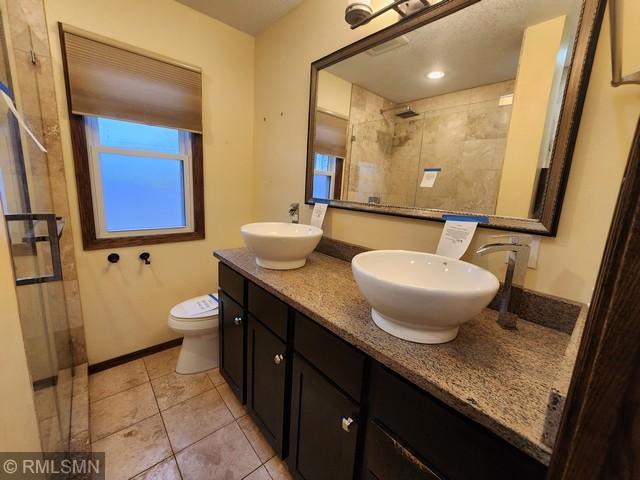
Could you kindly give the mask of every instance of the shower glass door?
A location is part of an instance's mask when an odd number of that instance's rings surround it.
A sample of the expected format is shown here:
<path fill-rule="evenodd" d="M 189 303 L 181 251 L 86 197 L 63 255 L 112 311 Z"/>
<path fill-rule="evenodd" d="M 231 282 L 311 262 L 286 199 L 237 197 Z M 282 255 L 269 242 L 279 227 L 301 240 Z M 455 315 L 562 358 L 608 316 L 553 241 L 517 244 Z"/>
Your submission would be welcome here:
<path fill-rule="evenodd" d="M 63 283 L 59 244 L 59 237 L 64 234 L 62 219 L 57 218 L 53 211 L 47 155 L 39 150 L 22 130 L 4 100 L 0 104 L 0 202 L 7 224 L 15 276 L 15 287 L 2 285 L 2 288 L 16 288 L 24 343 L 34 394 L 36 412 L 43 452 L 66 452 L 69 448 L 72 390 L 73 362 Z M 13 89 L 9 56 L 11 51 L 7 46 L 4 21 L 0 16 L 0 87 L 11 96 L 19 112 L 21 104 L 39 102 L 36 88 L 23 90 L 19 96 Z M 26 56 L 16 54 L 12 61 L 20 75 L 21 85 L 38 82 L 38 67 Z M 42 116 L 29 115 L 27 122 L 42 141 Z"/>

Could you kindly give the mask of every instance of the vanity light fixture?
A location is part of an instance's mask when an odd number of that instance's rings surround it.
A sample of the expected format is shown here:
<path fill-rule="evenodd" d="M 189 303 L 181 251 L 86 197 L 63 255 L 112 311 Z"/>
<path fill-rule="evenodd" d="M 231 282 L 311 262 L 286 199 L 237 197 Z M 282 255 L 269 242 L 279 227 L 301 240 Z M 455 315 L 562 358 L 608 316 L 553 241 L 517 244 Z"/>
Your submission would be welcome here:
<path fill-rule="evenodd" d="M 345 12 L 345 21 L 351 25 L 351 30 L 368 23 L 375 18 L 393 9 L 403 19 L 421 12 L 441 0 L 395 0 L 374 13 L 371 7 L 371 0 L 348 0 Z"/>
<path fill-rule="evenodd" d="M 427 76 L 429 79 L 434 80 L 440 79 L 446 76 L 445 72 L 441 71 L 431 71 Z"/>

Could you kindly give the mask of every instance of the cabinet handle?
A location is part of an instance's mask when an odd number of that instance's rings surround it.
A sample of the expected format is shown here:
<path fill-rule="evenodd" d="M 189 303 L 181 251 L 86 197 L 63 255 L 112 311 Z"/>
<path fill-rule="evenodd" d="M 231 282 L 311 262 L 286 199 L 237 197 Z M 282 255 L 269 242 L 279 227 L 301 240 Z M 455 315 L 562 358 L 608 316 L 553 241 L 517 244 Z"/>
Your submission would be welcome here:
<path fill-rule="evenodd" d="M 351 430 L 351 426 L 354 422 L 354 420 L 350 417 L 346 417 L 348 418 L 343 417 L 342 420 L 342 429 L 346 432 L 350 432 Z"/>
<path fill-rule="evenodd" d="M 282 354 L 276 354 L 274 358 L 274 362 L 277 366 L 278 365 L 283 361 L 284 357 Z"/>
<path fill-rule="evenodd" d="M 235 325 L 240 326 L 242 322 L 242 317 L 238 316 L 239 317 L 235 317 L 233 321 Z"/>

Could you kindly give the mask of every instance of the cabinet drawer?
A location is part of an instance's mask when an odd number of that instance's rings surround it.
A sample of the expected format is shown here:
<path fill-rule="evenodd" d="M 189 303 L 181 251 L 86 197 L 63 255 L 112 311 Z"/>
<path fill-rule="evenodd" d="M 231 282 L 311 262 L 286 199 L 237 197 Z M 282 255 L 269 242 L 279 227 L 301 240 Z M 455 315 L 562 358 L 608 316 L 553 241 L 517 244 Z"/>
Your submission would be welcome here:
<path fill-rule="evenodd" d="M 402 439 L 405 445 L 419 458 L 446 478 L 454 480 L 466 480 L 470 478 L 487 479 L 544 479 L 546 472 L 546 467 L 486 429 L 443 404 L 407 381 L 378 364 L 373 367 L 371 382 L 371 417 L 379 421 L 394 435 Z"/>
<path fill-rule="evenodd" d="M 295 350 L 299 353 L 310 363 L 327 376 L 354 399 L 359 402 L 361 393 L 365 355 L 355 348 L 300 313 L 296 312 L 295 321 L 295 335 L 294 342 Z"/>
<path fill-rule="evenodd" d="M 263 289 L 249 282 L 248 293 L 248 311 L 252 314 L 283 340 L 286 340 L 287 334 L 288 309 L 287 305 Z"/>
<path fill-rule="evenodd" d="M 364 478 L 368 480 L 442 480 L 431 469 L 402 445 L 400 441 L 392 436 L 380 425 L 374 421 L 369 421 L 367 428 L 364 474 Z"/>
<path fill-rule="evenodd" d="M 245 306 L 245 279 L 226 265 L 220 262 L 219 265 L 219 287 L 223 290 L 234 300 L 241 306 Z"/>

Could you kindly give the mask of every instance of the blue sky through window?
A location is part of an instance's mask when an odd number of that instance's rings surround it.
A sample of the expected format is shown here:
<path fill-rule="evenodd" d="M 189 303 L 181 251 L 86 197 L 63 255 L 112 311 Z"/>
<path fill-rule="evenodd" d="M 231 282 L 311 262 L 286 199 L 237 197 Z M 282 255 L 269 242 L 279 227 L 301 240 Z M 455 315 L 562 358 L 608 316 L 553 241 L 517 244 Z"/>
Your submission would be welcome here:
<path fill-rule="evenodd" d="M 331 177 L 326 175 L 315 174 L 313 180 L 313 198 L 324 199 L 330 199 Z"/>
<path fill-rule="evenodd" d="M 105 224 L 107 231 L 177 228 L 186 226 L 186 217 L 184 197 L 184 168 L 182 160 L 144 157 L 109 153 L 101 153 L 99 157 L 105 213 Z"/>
<path fill-rule="evenodd" d="M 180 144 L 179 131 L 175 129 L 153 126 L 130 122 L 103 118 L 97 118 L 98 123 L 99 141 L 102 146 L 151 151 L 160 152 L 170 154 L 180 154 Z"/>

